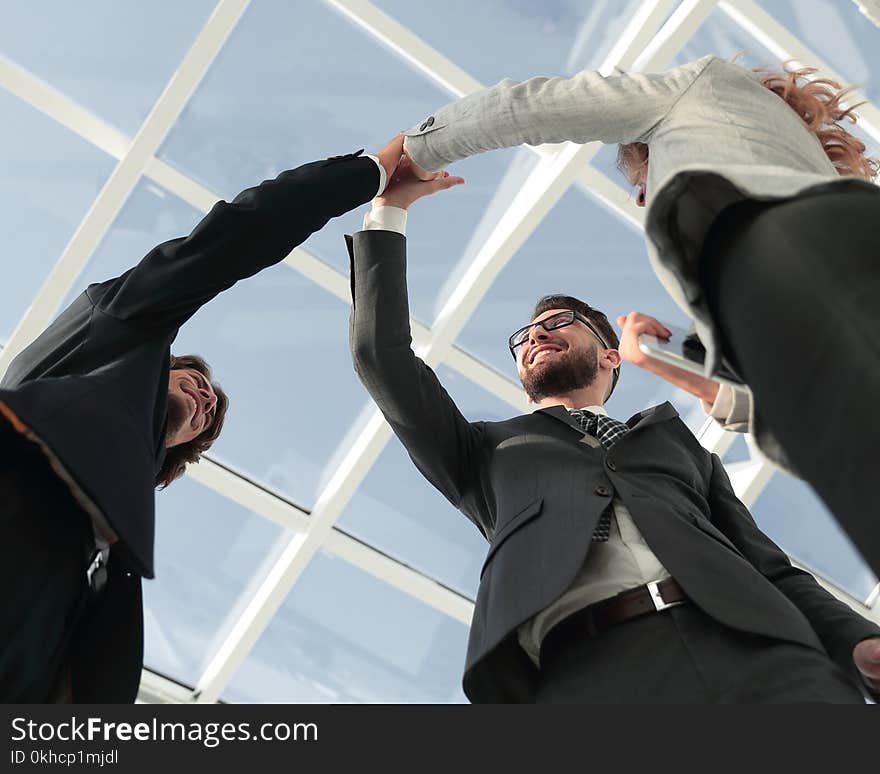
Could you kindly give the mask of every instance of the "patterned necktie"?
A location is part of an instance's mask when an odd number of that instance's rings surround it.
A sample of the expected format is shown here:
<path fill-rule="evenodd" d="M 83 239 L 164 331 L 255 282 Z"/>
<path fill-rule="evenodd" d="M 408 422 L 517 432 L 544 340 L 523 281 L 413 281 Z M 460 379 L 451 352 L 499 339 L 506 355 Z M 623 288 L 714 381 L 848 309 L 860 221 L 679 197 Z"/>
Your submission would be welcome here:
<path fill-rule="evenodd" d="M 611 418 L 606 415 L 598 415 L 588 411 L 574 410 L 569 410 L 569 412 L 584 432 L 597 438 L 606 450 L 610 449 L 617 440 L 627 433 L 630 429 L 627 425 Z M 598 520 L 591 539 L 594 542 L 608 542 L 610 531 L 612 506 L 610 503 Z"/>

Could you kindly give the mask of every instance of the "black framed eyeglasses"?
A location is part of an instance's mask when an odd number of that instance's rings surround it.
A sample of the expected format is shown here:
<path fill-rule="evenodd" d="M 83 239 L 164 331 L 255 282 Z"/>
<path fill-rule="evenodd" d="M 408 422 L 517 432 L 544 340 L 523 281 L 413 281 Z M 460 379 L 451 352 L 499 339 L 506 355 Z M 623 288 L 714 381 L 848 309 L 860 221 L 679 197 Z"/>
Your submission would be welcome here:
<path fill-rule="evenodd" d="M 528 340 L 531 332 L 535 327 L 540 326 L 547 332 L 572 325 L 576 320 L 582 322 L 596 337 L 605 349 L 609 349 L 608 345 L 602 336 L 585 316 L 573 310 L 567 310 L 550 316 L 540 321 L 525 326 L 516 331 L 509 337 L 508 344 L 512 356 L 516 359 L 516 350 Z"/>
<path fill-rule="evenodd" d="M 542 320 L 525 326 L 517 330 L 509 337 L 508 344 L 512 356 L 516 361 L 517 351 L 529 338 L 533 328 L 540 326 L 547 332 L 572 325 L 576 320 L 584 324 L 598 340 L 605 349 L 612 349 L 609 345 L 591 322 L 583 315 L 573 310 L 566 310 L 550 316 Z M 614 371 L 611 391 L 609 396 L 616 386 L 619 376 L 619 366 Z"/>

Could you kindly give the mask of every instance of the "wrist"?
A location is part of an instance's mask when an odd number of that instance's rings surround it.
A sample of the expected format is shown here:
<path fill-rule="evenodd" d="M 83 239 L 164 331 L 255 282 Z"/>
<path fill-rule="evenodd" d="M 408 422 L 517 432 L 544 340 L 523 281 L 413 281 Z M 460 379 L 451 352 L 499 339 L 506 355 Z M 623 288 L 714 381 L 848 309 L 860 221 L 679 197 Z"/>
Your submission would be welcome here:
<path fill-rule="evenodd" d="M 372 200 L 371 204 L 374 209 L 382 207 L 393 207 L 404 210 L 408 210 L 409 203 L 406 203 L 395 200 L 394 197 L 377 196 Z"/>

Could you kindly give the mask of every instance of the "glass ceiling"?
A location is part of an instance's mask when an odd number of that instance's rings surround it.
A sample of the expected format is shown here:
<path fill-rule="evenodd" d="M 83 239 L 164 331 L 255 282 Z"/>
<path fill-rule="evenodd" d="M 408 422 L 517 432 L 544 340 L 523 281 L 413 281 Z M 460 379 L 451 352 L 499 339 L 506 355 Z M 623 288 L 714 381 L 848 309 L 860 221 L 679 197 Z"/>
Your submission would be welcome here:
<path fill-rule="evenodd" d="M 187 233 L 215 201 L 307 161 L 363 148 L 374 152 L 392 135 L 457 96 L 508 77 L 566 74 L 615 62 L 628 70 L 654 39 L 667 41 L 649 58 L 654 70 L 711 53 L 756 65 L 794 58 L 858 86 L 866 99 L 862 135 L 876 155 L 880 147 L 880 67 L 876 54 L 880 31 L 850 0 L 626 0 L 449 0 L 443 4 L 392 0 L 286 0 L 92 1 L 86 6 L 35 0 L 5 0 L 0 18 L 0 223 L 8 253 L 0 297 L 0 369 L 85 285 L 123 272 L 156 243 Z M 205 356 L 233 400 L 225 431 L 205 461 L 158 498 L 157 579 L 145 584 L 146 647 L 144 685 L 173 679 L 175 700 L 255 702 L 464 702 L 460 684 L 468 626 L 485 546 L 479 533 L 422 479 L 378 415 L 352 371 L 348 345 L 348 259 L 341 236 L 359 228 L 364 209 L 332 222 L 279 265 L 239 285 L 200 311 L 182 331 L 175 349 Z M 416 342 L 423 345 L 439 332 L 454 343 L 439 354 L 438 374 L 467 417 L 494 420 L 526 410 L 504 340 L 543 293 L 570 291 L 614 316 L 639 309 L 678 325 L 686 322 L 649 269 L 641 234 L 641 214 L 613 167 L 614 149 L 599 150 L 559 197 L 525 209 L 516 197 L 537 168 L 552 161 L 559 148 L 518 148 L 477 157 L 456 166 L 468 185 L 413 208 L 409 223 L 409 284 Z M 880 621 L 876 579 L 807 485 L 770 468 L 747 440 L 711 431 L 694 399 L 638 370 L 628 369 L 608 409 L 621 418 L 669 399 L 705 445 L 721 454 L 736 488 L 763 528 L 794 558 L 866 615 Z M 486 294 L 462 285 L 505 211 L 521 213 L 523 226 L 507 254 L 491 257 Z"/>

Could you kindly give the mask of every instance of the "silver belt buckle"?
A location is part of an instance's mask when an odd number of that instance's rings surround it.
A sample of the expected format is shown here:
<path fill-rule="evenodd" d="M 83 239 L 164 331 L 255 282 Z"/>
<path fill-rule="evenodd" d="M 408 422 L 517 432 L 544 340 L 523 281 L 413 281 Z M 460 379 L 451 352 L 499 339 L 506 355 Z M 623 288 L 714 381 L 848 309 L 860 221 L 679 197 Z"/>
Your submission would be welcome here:
<path fill-rule="evenodd" d="M 659 581 L 653 581 L 646 584 L 648 590 L 655 609 L 658 612 L 683 603 L 682 600 L 671 602 L 665 602 L 658 587 Z"/>

